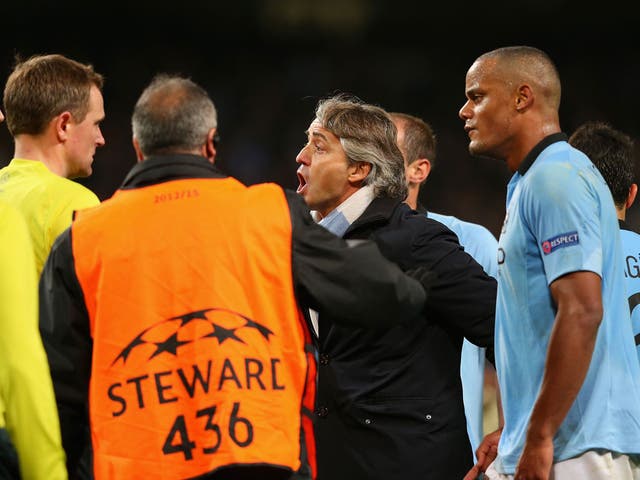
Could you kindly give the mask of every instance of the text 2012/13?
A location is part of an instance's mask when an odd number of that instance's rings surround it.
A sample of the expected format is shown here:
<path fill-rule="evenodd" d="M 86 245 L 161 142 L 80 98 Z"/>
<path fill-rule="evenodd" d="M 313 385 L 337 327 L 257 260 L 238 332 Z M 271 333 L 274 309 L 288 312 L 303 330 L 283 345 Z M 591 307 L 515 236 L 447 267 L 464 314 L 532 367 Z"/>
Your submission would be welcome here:
<path fill-rule="evenodd" d="M 188 189 L 184 190 L 155 194 L 154 199 L 154 203 L 160 203 L 164 202 L 184 199 L 189 198 L 195 198 L 199 196 L 199 191 L 196 189 Z"/>

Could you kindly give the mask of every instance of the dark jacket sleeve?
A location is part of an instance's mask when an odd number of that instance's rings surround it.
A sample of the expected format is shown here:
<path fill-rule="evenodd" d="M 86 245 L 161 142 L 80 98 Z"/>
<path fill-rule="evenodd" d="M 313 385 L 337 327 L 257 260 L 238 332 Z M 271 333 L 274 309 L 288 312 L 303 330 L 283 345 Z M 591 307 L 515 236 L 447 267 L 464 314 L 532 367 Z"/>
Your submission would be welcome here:
<path fill-rule="evenodd" d="M 421 265 L 436 273 L 436 277 L 431 286 L 425 308 L 426 318 L 431 321 L 446 322 L 445 328 L 454 328 L 475 345 L 487 348 L 487 358 L 493 363 L 494 330 L 497 283 L 495 279 L 485 273 L 481 265 L 461 247 L 455 233 L 440 223 L 421 215 L 410 215 L 406 214 L 404 220 L 409 228 L 397 229 L 387 229 L 374 237 L 387 258 L 394 259 L 403 267 Z"/>
<path fill-rule="evenodd" d="M 465 338 L 476 345 L 487 348 L 487 358 L 494 364 L 493 356 L 495 319 L 495 309 L 497 293 L 497 283 L 494 278 L 486 274 L 482 266 L 460 246 L 454 233 L 439 224 L 433 230 L 433 237 L 428 246 L 422 245 L 420 249 L 420 256 L 432 257 L 427 265 L 436 272 L 437 278 L 432 287 L 427 309 L 427 315 L 432 318 L 445 319 L 462 332 Z M 434 248 L 434 243 L 438 243 L 438 248 Z M 425 219 L 430 222 L 438 223 L 429 219 Z"/>
<path fill-rule="evenodd" d="M 45 264 L 39 283 L 40 313 L 40 331 L 49 362 L 60 420 L 63 447 L 67 456 L 67 467 L 70 475 L 75 472 L 81 455 L 88 443 L 88 390 L 91 367 L 92 343 L 89 327 L 89 319 L 80 285 L 76 276 L 72 248 L 71 230 L 67 229 L 56 240 Z"/>
<path fill-rule="evenodd" d="M 292 222 L 292 265 L 295 290 L 301 307 L 312 308 L 320 313 L 334 316 L 346 325 L 361 327 L 388 327 L 396 324 L 399 319 L 414 317 L 423 307 L 426 295 L 421 283 L 403 272 L 399 267 L 384 258 L 375 244 L 369 240 L 350 247 L 346 241 L 334 235 L 314 222 L 305 203 L 296 193 L 286 191 Z"/>

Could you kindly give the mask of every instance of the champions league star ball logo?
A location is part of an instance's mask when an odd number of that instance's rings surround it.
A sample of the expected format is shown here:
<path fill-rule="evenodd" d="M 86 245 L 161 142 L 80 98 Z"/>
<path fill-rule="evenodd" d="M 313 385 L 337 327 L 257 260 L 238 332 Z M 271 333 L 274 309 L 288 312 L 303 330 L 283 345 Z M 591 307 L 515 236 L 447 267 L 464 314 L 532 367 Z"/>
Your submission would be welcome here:
<path fill-rule="evenodd" d="M 122 417 L 138 426 L 148 421 L 152 426 L 155 446 L 162 455 L 183 455 L 184 460 L 201 459 L 231 445 L 243 448 L 253 443 L 257 433 L 257 423 L 251 401 L 246 399 L 246 395 L 280 394 L 288 388 L 281 358 L 269 348 L 251 348 L 262 337 L 268 345 L 273 332 L 265 326 L 237 312 L 223 308 L 207 308 L 168 318 L 154 324 L 137 334 L 115 358 L 110 366 L 124 367 L 106 378 L 109 384 L 100 389 L 106 403 L 102 413 L 113 418 Z M 216 346 L 231 345 L 222 352 L 216 352 Z M 160 430 L 165 432 L 160 438 L 156 435 Z M 234 351 L 233 347 L 239 345 L 241 351 Z M 182 348 L 197 342 L 197 346 Z M 158 356 L 161 361 L 151 362 Z M 177 358 L 183 350 L 183 358 Z"/>
<path fill-rule="evenodd" d="M 220 346 L 227 341 L 246 343 L 239 335 L 245 329 L 254 329 L 268 341 L 273 332 L 268 328 L 237 312 L 222 308 L 208 308 L 173 317 L 159 322 L 142 331 L 124 348 L 111 364 L 113 367 L 120 359 L 125 365 L 134 350 L 139 350 L 147 345 L 147 350 L 151 350 L 147 361 L 162 354 L 178 355 L 179 348 L 197 341 L 209 339 L 215 339 Z M 215 321 L 216 316 L 231 317 L 237 321 L 237 325 L 228 328 Z M 209 332 L 194 335 L 192 329 L 184 329 L 188 325 L 193 325 L 199 322 L 204 322 L 204 328 Z"/>

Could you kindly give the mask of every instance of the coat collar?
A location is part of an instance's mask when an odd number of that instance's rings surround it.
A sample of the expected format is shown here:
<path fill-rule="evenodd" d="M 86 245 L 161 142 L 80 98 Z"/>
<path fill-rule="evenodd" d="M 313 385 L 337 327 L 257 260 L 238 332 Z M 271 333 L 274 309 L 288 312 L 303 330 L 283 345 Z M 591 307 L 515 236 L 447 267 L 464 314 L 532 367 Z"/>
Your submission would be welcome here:
<path fill-rule="evenodd" d="M 382 226 L 388 224 L 394 212 L 399 205 L 403 203 L 402 199 L 383 197 L 378 197 L 373 199 L 362 215 L 355 220 L 344 235 L 346 237 L 364 232 L 369 232 Z"/>
<path fill-rule="evenodd" d="M 226 175 L 222 173 L 204 157 L 196 155 L 182 154 L 176 154 L 172 155 L 163 155 L 153 156 L 135 165 L 127 175 L 120 189 L 127 189 L 143 187 L 149 185 L 180 179 L 195 178 L 226 178 Z"/>

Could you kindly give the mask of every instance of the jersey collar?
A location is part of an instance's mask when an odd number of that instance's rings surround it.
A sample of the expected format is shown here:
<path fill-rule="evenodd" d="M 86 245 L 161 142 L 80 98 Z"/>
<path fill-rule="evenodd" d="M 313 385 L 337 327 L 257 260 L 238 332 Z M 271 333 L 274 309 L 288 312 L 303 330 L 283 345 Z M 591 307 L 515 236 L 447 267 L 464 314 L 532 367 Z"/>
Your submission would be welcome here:
<path fill-rule="evenodd" d="M 550 145 L 557 142 L 564 141 L 568 141 L 568 136 L 564 133 L 560 132 L 558 133 L 552 134 L 546 137 L 542 140 L 529 152 L 520 165 L 518 169 L 519 174 L 522 176 L 524 175 L 535 161 L 542 151 Z"/>
<path fill-rule="evenodd" d="M 171 155 L 160 155 L 151 157 L 144 161 L 136 164 L 129 172 L 120 188 L 123 189 L 136 188 L 145 186 L 179 179 L 196 178 L 223 178 L 227 177 L 205 158 L 197 155 L 181 154 L 173 154 Z"/>

